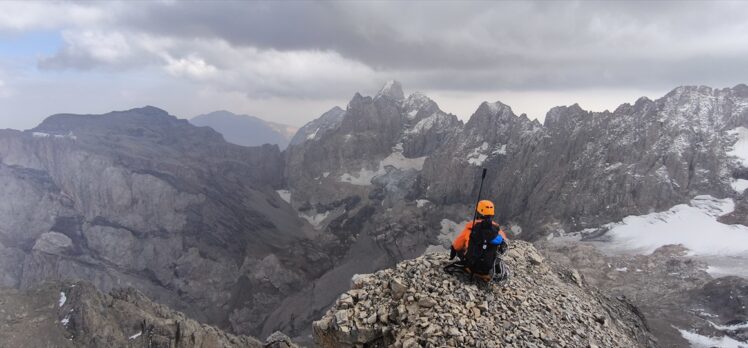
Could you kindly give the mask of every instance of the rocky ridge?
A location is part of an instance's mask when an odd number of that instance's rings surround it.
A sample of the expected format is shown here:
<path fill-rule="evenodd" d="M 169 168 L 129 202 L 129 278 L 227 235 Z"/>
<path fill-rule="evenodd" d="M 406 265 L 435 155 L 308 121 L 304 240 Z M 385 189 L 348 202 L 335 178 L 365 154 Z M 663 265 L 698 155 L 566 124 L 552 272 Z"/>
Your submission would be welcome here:
<path fill-rule="evenodd" d="M 214 327 L 199 323 L 163 305 L 154 303 L 140 292 L 132 288 L 116 289 L 107 294 L 102 293 L 86 282 L 68 283 L 46 283 L 24 291 L 0 289 L 0 307 L 4 315 L 0 319 L 0 342 L 8 346 L 100 347 L 157 347 L 169 348 L 190 347 L 213 348 L 224 347 L 291 348 L 297 346 L 280 332 L 272 335 L 264 344 L 252 337 L 232 335 Z"/>
<path fill-rule="evenodd" d="M 490 169 L 485 194 L 500 203 L 499 217 L 526 232 L 524 238 L 535 239 L 551 233 L 579 231 L 643 212 L 666 209 L 698 195 L 708 194 L 717 197 L 738 196 L 730 183 L 746 174 L 728 152 L 736 141 L 730 131 L 748 124 L 748 85 L 719 89 L 691 86 L 678 87 L 658 100 L 641 98 L 633 104 L 623 104 L 612 112 L 589 112 L 576 105 L 557 107 L 549 111 L 543 124 L 516 113 L 502 102 L 482 103 L 466 124 L 440 110 L 437 104 L 421 93 L 414 93 L 406 98 L 399 83 L 392 81 L 373 97 L 354 95 L 339 123 L 333 123 L 312 141 L 297 143 L 289 148 L 286 172 L 293 207 L 321 217 L 317 228 L 341 229 L 337 221 L 352 218 L 367 205 L 376 217 L 384 209 L 401 209 L 409 204 L 435 203 L 442 214 L 454 220 L 458 208 L 468 204 L 477 193 L 481 167 Z M 356 200 L 356 205 L 340 209 L 340 200 Z"/>
<path fill-rule="evenodd" d="M 101 290 L 107 291 L 124 286 L 135 287 L 155 300 L 187 313 L 196 319 L 238 332 L 259 335 L 264 317 L 302 284 L 317 277 L 331 266 L 322 246 L 314 240 L 315 231 L 273 191 L 283 185 L 283 156 L 277 146 L 245 147 L 226 143 L 220 134 L 207 127 L 196 127 L 153 106 L 101 115 L 53 115 L 31 131 L 0 130 L 0 214 L 0 286 L 26 289 L 46 281 L 88 280 Z M 296 245 L 292 258 L 286 251 L 288 245 Z"/>
<path fill-rule="evenodd" d="M 342 294 L 322 318 L 313 323 L 315 342 L 319 347 L 436 347 L 440 346 L 505 347 L 650 347 L 656 346 L 648 332 L 644 321 L 628 302 L 609 298 L 584 282 L 576 271 L 556 267 L 544 260 L 531 244 L 517 240 L 504 258 L 515 275 L 503 287 L 493 284 L 487 287 L 474 284 L 461 277 L 446 274 L 442 269 L 449 261 L 444 253 L 431 253 L 415 259 L 401 262 L 394 268 L 354 277 L 352 289 Z"/>

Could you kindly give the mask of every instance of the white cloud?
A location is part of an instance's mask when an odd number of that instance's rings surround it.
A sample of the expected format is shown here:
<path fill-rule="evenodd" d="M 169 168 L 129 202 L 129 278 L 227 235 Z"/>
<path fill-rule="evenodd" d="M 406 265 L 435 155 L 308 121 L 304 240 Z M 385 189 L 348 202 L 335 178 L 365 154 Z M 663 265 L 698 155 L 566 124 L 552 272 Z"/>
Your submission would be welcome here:
<path fill-rule="evenodd" d="M 87 26 L 99 24 L 111 19 L 120 4 L 112 2 L 91 4 L 64 2 L 18 1 L 2 1 L 0 5 L 0 29 L 11 30 L 18 30 L 57 29 L 70 26 Z"/>
<path fill-rule="evenodd" d="M 208 78 L 216 73 L 217 71 L 216 67 L 205 62 L 205 60 L 195 56 L 191 56 L 189 57 L 176 59 L 169 57 L 167 58 L 167 62 L 165 67 L 166 71 L 175 76 L 186 76 L 195 79 L 203 79 Z"/>

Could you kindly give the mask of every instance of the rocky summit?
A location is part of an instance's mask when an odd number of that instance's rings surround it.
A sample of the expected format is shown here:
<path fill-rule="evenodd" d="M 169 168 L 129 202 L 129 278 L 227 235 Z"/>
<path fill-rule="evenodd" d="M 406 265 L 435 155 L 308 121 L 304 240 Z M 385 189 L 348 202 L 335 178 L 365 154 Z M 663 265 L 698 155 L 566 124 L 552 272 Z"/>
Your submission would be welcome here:
<path fill-rule="evenodd" d="M 448 347 L 654 347 L 655 343 L 637 309 L 624 300 L 609 298 L 584 282 L 576 271 L 558 267 L 546 261 L 531 244 L 517 240 L 503 258 L 513 272 L 513 277 L 503 285 L 477 283 L 465 277 L 446 274 L 442 268 L 450 262 L 445 253 L 430 253 L 418 258 L 402 262 L 392 269 L 385 269 L 372 274 L 354 277 L 351 290 L 344 292 L 321 319 L 313 323 L 315 343 L 321 347 Z"/>

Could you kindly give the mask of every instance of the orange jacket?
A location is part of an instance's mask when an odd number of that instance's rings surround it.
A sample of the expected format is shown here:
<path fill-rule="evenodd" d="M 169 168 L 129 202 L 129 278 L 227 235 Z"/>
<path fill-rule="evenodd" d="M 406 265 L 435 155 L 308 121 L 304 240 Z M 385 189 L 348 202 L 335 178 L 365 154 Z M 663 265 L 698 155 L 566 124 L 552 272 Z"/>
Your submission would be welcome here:
<path fill-rule="evenodd" d="M 473 226 L 473 221 L 468 222 L 463 230 L 453 242 L 452 247 L 458 252 L 462 253 L 466 252 L 468 247 L 471 230 Z M 508 240 L 505 231 L 499 228 L 499 233 L 504 240 Z M 501 226 L 495 222 L 492 222 L 494 226 L 499 227 Z M 475 221 L 476 224 L 482 222 L 480 219 Z"/>

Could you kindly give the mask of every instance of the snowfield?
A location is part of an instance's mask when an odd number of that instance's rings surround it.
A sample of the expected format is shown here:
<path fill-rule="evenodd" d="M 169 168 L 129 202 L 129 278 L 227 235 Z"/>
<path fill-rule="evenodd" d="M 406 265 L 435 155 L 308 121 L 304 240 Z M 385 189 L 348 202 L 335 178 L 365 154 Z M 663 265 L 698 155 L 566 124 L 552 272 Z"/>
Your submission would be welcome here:
<path fill-rule="evenodd" d="M 671 244 L 682 244 L 696 255 L 741 255 L 748 252 L 748 227 L 741 225 L 726 225 L 716 220 L 721 216 L 732 212 L 735 206 L 732 199 L 719 199 L 709 196 L 697 196 L 688 204 L 677 205 L 667 211 L 638 216 L 631 216 L 624 218 L 622 222 L 606 225 L 610 229 L 606 235 L 611 237 L 611 241 L 602 245 L 603 249 L 611 249 L 615 251 L 632 251 L 646 253 L 650 253 L 661 246 Z"/>
<path fill-rule="evenodd" d="M 380 162 L 376 171 L 363 168 L 356 175 L 348 173 L 345 173 L 340 176 L 339 181 L 361 186 L 368 186 L 375 177 L 387 174 L 387 167 L 392 167 L 398 170 L 412 170 L 421 171 L 427 157 L 408 158 L 403 155 L 403 147 L 402 143 L 398 143 L 391 149 L 394 151 Z"/>
<path fill-rule="evenodd" d="M 636 216 L 628 216 L 621 221 L 570 233 L 559 231 L 547 238 L 555 243 L 590 243 L 606 254 L 648 254 L 665 245 L 681 244 L 690 250 L 690 255 L 708 264 L 707 272 L 715 276 L 736 275 L 748 278 L 748 227 L 739 224 L 730 225 L 719 222 L 718 218 L 734 211 L 735 205 L 732 199 L 719 199 L 703 194 L 692 199 L 690 203 L 677 205 L 666 211 Z M 602 238 L 590 241 L 582 241 L 583 237 L 592 233 L 597 233 L 598 230 L 607 230 Z"/>
<path fill-rule="evenodd" d="M 678 329 L 682 337 L 687 340 L 692 348 L 709 348 L 713 347 L 730 348 L 744 348 L 748 347 L 748 343 L 735 340 L 727 336 L 721 337 L 711 337 L 702 335 L 686 330 Z"/>

